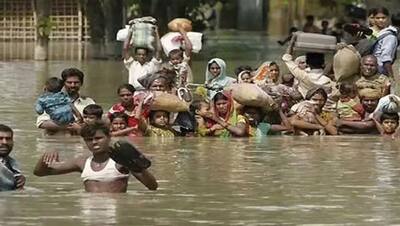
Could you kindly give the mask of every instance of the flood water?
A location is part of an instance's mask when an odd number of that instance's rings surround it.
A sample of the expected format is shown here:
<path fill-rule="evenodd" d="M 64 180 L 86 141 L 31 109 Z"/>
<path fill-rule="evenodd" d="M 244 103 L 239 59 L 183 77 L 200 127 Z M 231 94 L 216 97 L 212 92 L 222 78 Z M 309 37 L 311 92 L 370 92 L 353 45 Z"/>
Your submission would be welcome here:
<path fill-rule="evenodd" d="M 82 93 L 92 97 L 107 110 L 117 99 L 115 91 L 119 84 L 127 80 L 127 74 L 120 62 L 112 61 L 53 61 L 49 62 L 19 61 L 2 61 L 0 65 L 1 122 L 10 125 L 15 131 L 15 146 L 12 154 L 20 162 L 27 179 L 26 190 L 22 192 L 5 192 L 0 194 L 0 225 L 56 225 L 60 226 L 81 225 L 280 225 L 377 225 L 400 224 L 400 168 L 399 141 L 374 137 L 297 137 L 273 136 L 261 139 L 176 138 L 172 139 L 137 138 L 134 142 L 153 162 L 151 171 L 159 181 L 159 190 L 150 192 L 134 179 L 130 179 L 129 191 L 125 194 L 89 194 L 84 192 L 79 174 L 45 177 L 33 176 L 32 171 L 37 159 L 46 151 L 57 150 L 64 159 L 88 152 L 79 137 L 46 137 L 34 126 L 35 116 L 33 104 L 40 93 L 45 80 L 51 76 L 59 76 L 63 68 L 74 66 L 82 69 L 86 75 Z M 206 62 L 198 60 L 193 67 L 200 83 Z M 228 68 L 231 73 L 233 66 L 239 64 L 238 60 L 228 60 Z M 258 63 L 256 58 L 251 60 L 253 64 Z"/>

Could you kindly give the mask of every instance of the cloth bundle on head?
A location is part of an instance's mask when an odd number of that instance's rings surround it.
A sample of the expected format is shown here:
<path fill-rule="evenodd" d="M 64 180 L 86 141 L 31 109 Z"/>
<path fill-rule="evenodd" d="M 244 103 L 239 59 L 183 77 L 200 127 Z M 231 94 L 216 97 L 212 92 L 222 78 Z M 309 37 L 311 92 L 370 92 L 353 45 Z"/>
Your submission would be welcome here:
<path fill-rule="evenodd" d="M 181 27 L 187 32 L 188 32 L 192 30 L 192 22 L 189 20 L 185 18 L 176 18 L 172 20 L 168 23 L 168 28 L 172 31 L 179 32 L 179 28 Z"/>
<path fill-rule="evenodd" d="M 399 113 L 400 111 L 400 97 L 393 94 L 389 94 L 381 98 L 380 99 L 376 109 L 375 112 L 379 111 L 385 113 Z"/>
<path fill-rule="evenodd" d="M 262 65 L 258 67 L 258 69 L 254 72 L 254 76 L 253 79 L 256 84 L 264 84 L 269 73 L 269 66 L 271 63 L 271 61 L 265 61 Z"/>
<path fill-rule="evenodd" d="M 368 88 L 364 88 L 359 90 L 358 91 L 359 97 L 362 98 L 372 98 L 377 99 L 381 98 L 382 94 L 380 90 L 376 89 Z"/>
<path fill-rule="evenodd" d="M 262 90 L 258 85 L 249 83 L 242 83 L 238 84 L 234 84 L 229 87 L 232 91 L 232 98 L 240 104 L 245 106 L 262 107 L 271 110 L 277 107 L 277 106 L 275 102 L 272 97 Z"/>
<path fill-rule="evenodd" d="M 130 22 L 131 24 L 132 22 L 131 28 L 133 33 L 132 34 L 131 44 L 132 44 L 136 47 L 141 47 L 146 48 L 154 52 L 154 48 L 153 44 L 155 39 L 154 34 L 155 36 L 156 25 L 155 25 L 157 21 L 152 17 L 143 17 L 141 18 L 137 18 Z"/>
<path fill-rule="evenodd" d="M 170 112 L 184 112 L 189 110 L 189 106 L 186 102 L 179 99 L 178 96 L 164 92 L 157 91 L 153 93 L 153 99 L 150 105 L 150 109 L 153 110 L 160 110 Z"/>

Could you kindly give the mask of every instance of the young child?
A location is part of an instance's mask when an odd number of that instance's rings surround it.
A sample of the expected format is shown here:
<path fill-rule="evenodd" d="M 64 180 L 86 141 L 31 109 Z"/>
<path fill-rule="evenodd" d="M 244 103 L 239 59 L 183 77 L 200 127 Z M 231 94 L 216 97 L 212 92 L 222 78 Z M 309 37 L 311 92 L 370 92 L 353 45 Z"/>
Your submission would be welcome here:
<path fill-rule="evenodd" d="M 67 94 L 61 91 L 63 86 L 63 82 L 60 78 L 52 77 L 46 81 L 44 91 L 45 91 L 38 99 L 36 103 L 35 108 L 36 112 L 41 115 L 45 112 L 49 115 L 51 120 L 60 125 L 67 125 L 75 121 L 74 114 L 79 115 L 77 110 L 75 109 L 71 103 L 71 100 Z"/>
<path fill-rule="evenodd" d="M 142 112 L 143 106 L 146 101 L 146 99 L 139 103 L 136 114 L 136 116 L 139 121 L 139 130 L 145 135 L 143 136 L 160 137 L 174 137 L 175 135 L 174 131 L 171 126 L 169 122 L 170 117 L 170 113 L 166 111 L 160 110 L 156 110 L 150 111 L 149 116 L 148 123 L 145 119 Z"/>
<path fill-rule="evenodd" d="M 194 116 L 196 120 L 197 126 L 196 130 L 196 134 L 201 137 L 206 136 L 210 133 L 209 129 L 211 126 L 210 119 L 209 119 L 212 114 L 210 110 L 210 104 L 204 100 L 196 100 L 191 103 L 189 110 Z"/>
<path fill-rule="evenodd" d="M 97 121 L 100 120 L 102 120 L 103 111 L 102 107 L 96 104 L 90 104 L 83 109 L 83 122 L 87 124 L 92 124 Z"/>
<path fill-rule="evenodd" d="M 381 134 L 382 135 L 386 137 L 390 137 L 395 138 L 399 136 L 399 117 L 398 113 L 383 113 L 380 118 L 380 122 L 378 122 L 374 117 L 373 119 L 375 123 L 378 130 Z"/>
<path fill-rule="evenodd" d="M 362 120 L 363 116 L 364 116 L 365 112 L 361 104 L 357 102 L 354 98 L 356 97 L 355 87 L 353 84 L 347 83 L 342 83 L 339 87 L 340 96 L 336 106 L 336 109 L 339 120 L 340 119 L 351 121 L 357 121 Z"/>
<path fill-rule="evenodd" d="M 117 137 L 118 136 L 127 136 L 132 133 L 133 129 L 134 130 L 136 129 L 132 127 L 128 127 L 128 117 L 125 113 L 121 112 L 119 112 L 112 114 L 110 117 L 110 124 L 111 122 L 110 128 L 111 136 Z"/>
<path fill-rule="evenodd" d="M 189 64 L 190 62 L 191 55 L 192 49 L 192 44 L 187 35 L 185 30 L 184 29 L 180 27 L 179 30 L 182 36 L 184 42 L 185 48 L 185 52 L 180 49 L 175 49 L 173 50 L 168 53 L 169 64 L 175 69 L 177 74 L 175 80 L 175 85 L 177 88 L 186 86 L 186 84 L 190 83 L 193 81 L 193 77 L 191 69 Z"/>

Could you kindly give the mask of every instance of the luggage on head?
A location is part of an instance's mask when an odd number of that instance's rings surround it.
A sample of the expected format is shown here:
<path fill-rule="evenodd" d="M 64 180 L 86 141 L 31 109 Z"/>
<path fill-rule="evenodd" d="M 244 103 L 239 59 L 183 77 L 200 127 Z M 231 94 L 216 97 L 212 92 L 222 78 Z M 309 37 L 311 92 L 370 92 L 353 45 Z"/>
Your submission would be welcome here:
<path fill-rule="evenodd" d="M 157 20 L 152 17 L 140 17 L 142 18 L 137 18 L 130 21 L 129 20 L 129 25 L 128 25 L 123 29 L 119 30 L 117 33 L 117 40 L 120 41 L 125 41 L 128 35 L 129 28 L 130 29 L 132 29 L 132 35 L 130 44 L 133 44 L 134 47 L 141 47 L 146 48 L 152 51 L 154 50 L 154 43 L 155 39 L 154 34 L 155 36 L 155 30 L 157 29 L 156 24 Z"/>
<path fill-rule="evenodd" d="M 350 78 L 359 74 L 361 57 L 359 53 L 357 51 L 354 46 L 350 45 L 338 45 L 338 49 L 336 53 L 333 58 L 333 69 L 336 81 L 339 82 L 346 80 Z"/>
<path fill-rule="evenodd" d="M 379 111 L 383 113 L 399 113 L 400 111 L 400 97 L 393 94 L 389 94 L 381 98 L 380 99 L 375 111 L 375 112 Z"/>
<path fill-rule="evenodd" d="M 241 105 L 258 107 L 262 107 L 271 110 L 276 109 L 277 105 L 271 96 L 270 96 L 259 87 L 258 85 L 249 83 L 242 83 L 238 84 L 234 84 L 227 88 L 232 92 L 233 99 Z"/>
<path fill-rule="evenodd" d="M 161 110 L 169 112 L 181 112 L 188 111 L 189 109 L 188 103 L 187 103 L 179 98 L 178 96 L 163 92 L 157 91 L 153 93 L 153 99 L 150 105 L 150 109 L 153 110 Z"/>
<path fill-rule="evenodd" d="M 295 51 L 314 52 L 324 53 L 331 52 L 335 51 L 336 49 L 337 40 L 335 36 L 326 35 L 314 33 L 296 32 L 297 36 L 294 48 Z"/>
<path fill-rule="evenodd" d="M 181 27 L 187 32 L 193 31 L 192 30 L 192 22 L 189 20 L 185 18 L 176 18 L 172 20 L 168 23 L 168 27 L 171 31 L 178 32 L 179 32 L 179 27 Z"/>
<path fill-rule="evenodd" d="M 175 49 L 179 49 L 184 48 L 184 41 L 182 35 L 178 32 L 170 32 L 161 37 L 161 42 L 163 49 L 164 53 L 168 56 L 169 52 Z M 202 38 L 203 34 L 198 32 L 188 32 L 187 35 L 192 44 L 192 52 L 197 53 L 202 49 Z"/>

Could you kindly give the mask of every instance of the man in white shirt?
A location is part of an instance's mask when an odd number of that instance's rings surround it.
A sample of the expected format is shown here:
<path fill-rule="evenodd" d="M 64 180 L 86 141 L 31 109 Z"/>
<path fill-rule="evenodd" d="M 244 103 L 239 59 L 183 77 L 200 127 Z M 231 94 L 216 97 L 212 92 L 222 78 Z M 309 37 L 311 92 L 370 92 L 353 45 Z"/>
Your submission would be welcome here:
<path fill-rule="evenodd" d="M 304 99 L 308 91 L 316 87 L 320 87 L 327 88 L 328 90 L 332 88 L 334 84 L 331 79 L 324 75 L 324 54 L 320 53 L 306 53 L 306 62 L 309 67 L 309 70 L 300 69 L 298 65 L 294 62 L 292 52 L 293 54 L 293 48 L 295 41 L 295 34 L 293 37 L 289 44 L 288 48 L 286 52 L 283 56 L 282 59 L 288 68 L 295 78 L 299 81 L 298 88 L 299 91 L 302 95 Z"/>
<path fill-rule="evenodd" d="M 161 59 L 161 45 L 158 32 L 159 31 L 155 30 L 156 41 L 155 56 L 148 62 L 149 54 L 149 49 L 144 47 L 140 47 L 130 46 L 132 34 L 131 28 L 128 34 L 128 38 L 125 40 L 123 49 L 124 63 L 125 66 L 129 72 L 129 78 L 128 83 L 133 85 L 136 90 L 142 90 L 145 88 L 137 81 L 144 76 L 148 76 L 160 70 L 160 66 L 162 62 Z M 133 48 L 134 52 L 133 58 L 130 53 L 130 48 Z"/>

